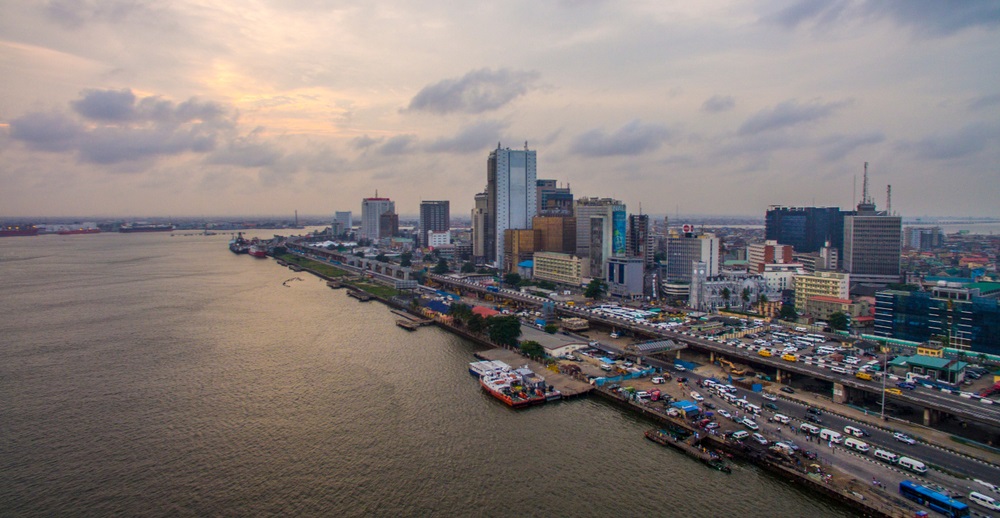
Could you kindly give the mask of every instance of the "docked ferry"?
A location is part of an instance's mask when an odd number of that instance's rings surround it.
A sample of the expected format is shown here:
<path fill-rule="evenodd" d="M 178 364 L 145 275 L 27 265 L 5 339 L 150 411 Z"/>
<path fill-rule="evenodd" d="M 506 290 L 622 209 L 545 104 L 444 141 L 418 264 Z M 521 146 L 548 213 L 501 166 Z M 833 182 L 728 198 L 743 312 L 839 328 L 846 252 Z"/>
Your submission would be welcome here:
<path fill-rule="evenodd" d="M 497 371 L 483 375 L 480 379 L 481 387 L 496 398 L 513 408 L 521 408 L 546 402 L 545 389 L 545 381 L 528 368 L 524 367 L 510 371 Z"/>

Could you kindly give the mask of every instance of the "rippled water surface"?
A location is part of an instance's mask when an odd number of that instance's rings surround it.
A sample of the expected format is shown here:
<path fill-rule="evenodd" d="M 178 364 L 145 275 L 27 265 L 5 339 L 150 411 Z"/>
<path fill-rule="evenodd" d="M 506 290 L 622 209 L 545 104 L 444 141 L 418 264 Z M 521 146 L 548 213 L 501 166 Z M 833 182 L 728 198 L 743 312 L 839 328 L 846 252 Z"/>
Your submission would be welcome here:
<path fill-rule="evenodd" d="M 376 303 L 359 303 L 313 277 L 278 267 L 273 261 L 233 255 L 225 248 L 229 235 L 101 234 L 0 239 L 0 515 L 9 516 L 416 516 L 847 516 L 851 513 L 743 464 L 730 475 L 716 472 L 642 438 L 650 423 L 595 399 L 576 400 L 515 412 L 486 396 L 466 370 L 476 346 L 433 327 L 411 333 L 396 327 L 390 310 Z"/>

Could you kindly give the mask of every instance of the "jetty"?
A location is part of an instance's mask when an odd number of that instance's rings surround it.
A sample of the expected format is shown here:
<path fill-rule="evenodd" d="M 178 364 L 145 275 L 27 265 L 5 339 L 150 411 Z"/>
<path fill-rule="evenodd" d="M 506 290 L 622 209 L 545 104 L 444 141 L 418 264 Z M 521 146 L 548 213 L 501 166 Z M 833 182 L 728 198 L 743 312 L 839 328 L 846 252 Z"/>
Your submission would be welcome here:
<path fill-rule="evenodd" d="M 433 324 L 433 320 L 430 319 L 418 318 L 406 313 L 396 310 L 391 310 L 392 313 L 403 318 L 401 318 L 396 320 L 396 325 L 409 331 L 414 331 L 421 327 Z"/>
<path fill-rule="evenodd" d="M 343 288 L 343 284 L 339 281 L 335 280 L 330 280 L 326 282 L 326 285 L 330 288 L 334 289 L 338 289 Z"/>
<path fill-rule="evenodd" d="M 367 302 L 372 299 L 372 295 L 363 291 L 355 289 L 350 289 L 348 292 L 348 296 L 355 298 L 362 302 Z"/>
<path fill-rule="evenodd" d="M 497 348 L 476 353 L 475 357 L 481 360 L 498 360 L 512 366 L 522 366 L 527 364 L 531 370 L 542 376 L 545 380 L 546 384 L 551 385 L 560 392 L 563 399 L 572 398 L 587 394 L 593 390 L 593 386 L 570 375 L 550 370 L 545 365 L 527 358 L 512 350 Z"/>

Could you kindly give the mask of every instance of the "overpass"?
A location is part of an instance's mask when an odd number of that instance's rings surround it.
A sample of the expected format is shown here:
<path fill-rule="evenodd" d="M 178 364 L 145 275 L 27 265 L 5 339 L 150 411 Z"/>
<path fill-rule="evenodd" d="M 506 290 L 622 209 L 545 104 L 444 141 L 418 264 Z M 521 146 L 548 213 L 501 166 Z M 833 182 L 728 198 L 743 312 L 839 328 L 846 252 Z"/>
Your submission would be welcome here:
<path fill-rule="evenodd" d="M 766 366 L 776 370 L 778 382 L 791 373 L 832 382 L 834 402 L 843 402 L 848 399 L 849 391 L 860 391 L 898 401 L 924 409 L 923 421 L 925 425 L 933 425 L 943 414 L 950 414 L 963 419 L 996 427 L 1000 425 L 1000 405 L 982 403 L 976 400 L 938 391 L 905 391 L 900 395 L 884 393 L 882 382 L 868 381 L 835 373 L 827 369 L 823 361 L 807 362 L 788 362 L 776 357 L 767 358 L 750 351 L 685 333 L 657 328 L 641 323 L 617 317 L 597 314 L 587 310 L 556 302 L 557 314 L 582 318 L 592 322 L 614 328 L 627 330 L 638 336 L 653 338 L 667 338 L 693 349 L 709 353 L 712 360 L 717 355 L 738 359 L 742 362 Z M 549 299 L 502 288 L 497 292 L 489 292 L 485 286 L 447 276 L 429 275 L 432 280 L 465 293 L 488 294 L 516 301 L 524 305 L 539 306 L 544 302 L 554 302 Z"/>

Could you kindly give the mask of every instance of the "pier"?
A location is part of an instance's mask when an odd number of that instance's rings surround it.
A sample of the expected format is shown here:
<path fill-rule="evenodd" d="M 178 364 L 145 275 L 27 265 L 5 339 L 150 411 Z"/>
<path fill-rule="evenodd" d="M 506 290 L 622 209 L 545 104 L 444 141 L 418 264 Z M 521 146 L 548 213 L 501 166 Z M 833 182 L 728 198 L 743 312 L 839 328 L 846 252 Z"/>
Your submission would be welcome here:
<path fill-rule="evenodd" d="M 403 312 L 396 310 L 391 310 L 392 313 L 403 318 L 401 318 L 396 320 L 396 325 L 409 331 L 414 331 L 421 327 L 433 324 L 433 320 L 418 318 Z"/>
<path fill-rule="evenodd" d="M 367 302 L 372 299 L 372 295 L 360 290 L 352 289 L 348 291 L 348 296 L 355 298 L 362 302 Z"/>
<path fill-rule="evenodd" d="M 339 289 L 344 287 L 342 283 L 340 281 L 334 280 L 330 280 L 326 282 L 326 284 L 329 288 L 335 289 Z"/>
<path fill-rule="evenodd" d="M 475 353 L 475 357 L 481 360 L 499 360 L 513 367 L 519 367 L 527 364 L 531 370 L 543 377 L 548 385 L 551 385 L 562 394 L 563 399 L 572 398 L 587 394 L 592 391 L 594 387 L 567 374 L 552 371 L 542 364 L 524 357 L 512 350 L 498 348 Z"/>

